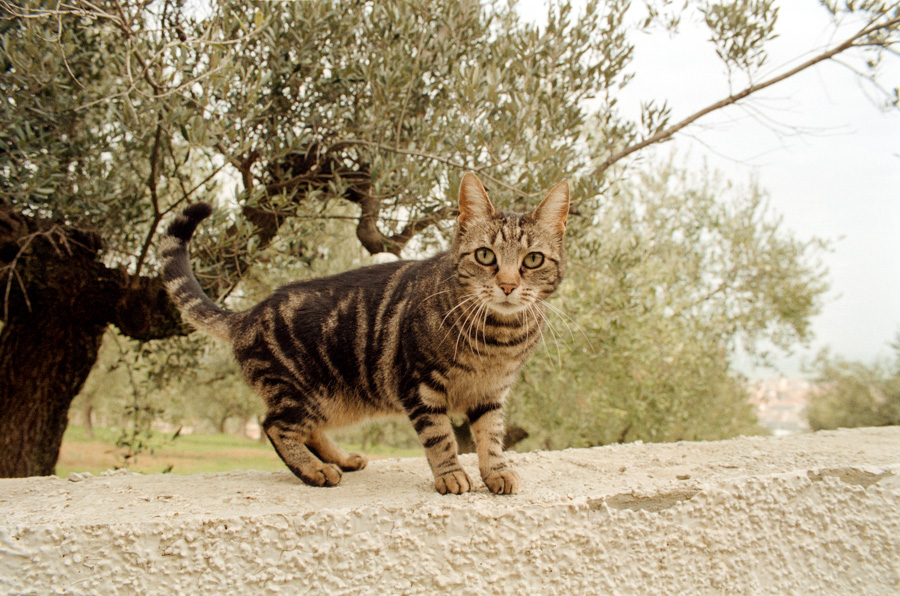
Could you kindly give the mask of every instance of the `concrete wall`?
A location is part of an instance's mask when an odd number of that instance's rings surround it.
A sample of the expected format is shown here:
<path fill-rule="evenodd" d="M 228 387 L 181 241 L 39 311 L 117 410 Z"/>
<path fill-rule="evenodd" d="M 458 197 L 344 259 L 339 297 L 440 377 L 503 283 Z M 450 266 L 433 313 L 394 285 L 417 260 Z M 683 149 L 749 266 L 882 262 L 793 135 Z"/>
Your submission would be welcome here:
<path fill-rule="evenodd" d="M 521 495 L 494 497 L 480 484 L 467 496 L 441 496 L 433 492 L 430 474 L 422 458 L 372 461 L 365 471 L 345 475 L 341 486 L 329 489 L 307 488 L 288 473 L 238 472 L 184 476 L 108 473 L 103 475 L 0 480 L 0 594 L 431 594 L 447 592 L 466 594 L 900 594 L 900 427 L 831 432 L 781 438 L 743 438 L 722 442 L 649 445 L 633 444 L 592 449 L 513 455 L 525 485 Z M 462 461 L 472 474 L 478 473 L 469 455 Z"/>

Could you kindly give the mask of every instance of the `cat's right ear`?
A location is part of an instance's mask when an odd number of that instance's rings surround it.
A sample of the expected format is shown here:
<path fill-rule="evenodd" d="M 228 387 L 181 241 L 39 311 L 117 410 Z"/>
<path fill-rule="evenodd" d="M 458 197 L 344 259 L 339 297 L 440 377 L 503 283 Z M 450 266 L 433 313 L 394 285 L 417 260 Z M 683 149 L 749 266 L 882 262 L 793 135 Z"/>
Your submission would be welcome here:
<path fill-rule="evenodd" d="M 490 200 L 486 191 L 477 176 L 471 172 L 467 172 L 461 180 L 459 191 L 459 210 L 458 223 L 461 228 L 476 220 L 487 220 L 496 214 L 496 210 Z"/>

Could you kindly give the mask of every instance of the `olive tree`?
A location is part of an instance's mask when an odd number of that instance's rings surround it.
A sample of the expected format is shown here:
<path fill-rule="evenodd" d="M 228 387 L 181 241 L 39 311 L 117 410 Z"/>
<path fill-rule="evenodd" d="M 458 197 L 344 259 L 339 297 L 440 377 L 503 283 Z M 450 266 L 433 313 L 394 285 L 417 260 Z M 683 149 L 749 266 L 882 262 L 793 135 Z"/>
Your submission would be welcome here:
<path fill-rule="evenodd" d="M 52 473 L 70 404 L 95 361 L 105 328 L 111 323 L 127 336 L 144 341 L 186 332 L 157 275 L 152 250 L 166 216 L 190 201 L 221 199 L 220 217 L 197 245 L 198 272 L 212 295 L 226 299 L 261 253 L 302 222 L 330 215 L 336 204 L 353 205 L 356 237 L 367 251 L 400 253 L 415 235 L 453 219 L 452 188 L 462 171 L 472 169 L 507 194 L 504 204 L 530 203 L 546 180 L 560 179 L 588 166 L 590 158 L 576 151 L 586 116 L 582 100 L 616 84 L 628 55 L 617 29 L 625 6 L 596 7 L 578 19 L 560 12 L 550 31 L 518 26 L 513 8 L 452 1 L 430 3 L 312 2 L 263 3 L 221 2 L 206 7 L 165 0 L 154 2 L 3 3 L 2 86 L 0 149 L 3 280 L 3 328 L 0 332 L 0 476 Z M 279 244 L 300 257 L 307 250 L 299 236 Z"/>
<path fill-rule="evenodd" d="M 765 193 L 755 185 L 735 186 L 708 172 L 688 173 L 671 159 L 637 171 L 631 179 L 614 187 L 592 221 L 577 223 L 568 276 L 553 306 L 545 336 L 544 358 L 534 358 L 525 371 L 524 383 L 513 402 L 512 418 L 530 433 L 530 446 L 548 448 L 597 445 L 631 440 L 660 441 L 715 439 L 759 432 L 744 382 L 730 366 L 737 347 L 751 350 L 762 361 L 768 356 L 760 346 L 790 347 L 810 339 L 810 320 L 819 310 L 827 285 L 820 257 L 828 244 L 818 239 L 800 241 L 783 229 L 779 218 L 768 206 Z"/>
<path fill-rule="evenodd" d="M 70 405 L 97 358 L 101 338 L 110 324 L 129 337 L 145 342 L 188 332 L 163 291 L 152 250 L 169 214 L 195 199 L 217 202 L 217 216 L 196 241 L 197 271 L 208 293 L 228 302 L 252 267 L 265 267 L 275 253 L 305 259 L 317 250 L 305 241 L 307 227 L 324 218 L 352 218 L 355 238 L 367 252 L 402 254 L 440 240 L 453 226 L 455 186 L 463 170 L 476 170 L 502 208 L 522 208 L 537 199 L 542 188 L 565 177 L 573 181 L 576 213 L 592 218 L 600 196 L 620 178 L 631 154 L 670 138 L 701 116 L 739 101 L 800 71 L 794 68 L 674 123 L 665 106 L 648 100 L 641 122 L 630 122 L 617 112 L 616 94 L 628 82 L 634 28 L 664 25 L 677 30 L 676 6 L 668 0 L 654 0 L 646 23 L 628 23 L 628 1 L 589 2 L 578 12 L 567 1 L 551 4 L 545 25 L 522 23 L 514 6 L 473 0 L 265 2 L 158 0 L 32 0 L 23 4 L 0 0 L 0 265 L 2 296 L 0 357 L 0 477 L 52 473 Z M 752 76 L 763 60 L 778 10 L 773 1 L 687 1 L 709 24 L 713 42 L 731 70 Z M 896 49 L 898 4 L 872 1 L 823 5 L 837 16 L 850 12 L 864 23 L 858 34 L 809 61 L 805 68 L 846 52 L 869 53 L 872 65 Z"/>
<path fill-rule="evenodd" d="M 900 424 L 900 335 L 892 345 L 892 359 L 884 359 L 868 364 L 856 362 L 833 356 L 826 351 L 820 354 L 814 364 L 816 383 L 807 408 L 807 415 L 811 429 L 816 430 L 866 426 L 884 426 Z"/>

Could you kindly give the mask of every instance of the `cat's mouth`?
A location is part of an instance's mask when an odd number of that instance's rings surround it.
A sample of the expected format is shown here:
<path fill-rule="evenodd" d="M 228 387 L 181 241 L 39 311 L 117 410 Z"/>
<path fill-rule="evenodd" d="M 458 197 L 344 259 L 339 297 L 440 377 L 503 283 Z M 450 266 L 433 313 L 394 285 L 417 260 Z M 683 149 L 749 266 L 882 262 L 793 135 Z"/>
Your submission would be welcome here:
<path fill-rule="evenodd" d="M 516 314 L 525 308 L 525 304 L 518 300 L 513 301 L 508 298 L 501 300 L 497 299 L 491 300 L 488 304 L 489 307 L 501 314 L 508 315 Z"/>

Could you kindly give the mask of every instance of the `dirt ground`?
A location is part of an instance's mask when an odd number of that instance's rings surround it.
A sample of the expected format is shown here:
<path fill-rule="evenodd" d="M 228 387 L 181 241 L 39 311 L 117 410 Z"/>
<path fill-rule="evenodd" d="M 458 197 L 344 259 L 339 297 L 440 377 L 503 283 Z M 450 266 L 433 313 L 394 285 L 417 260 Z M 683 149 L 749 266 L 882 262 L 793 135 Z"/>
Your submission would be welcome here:
<path fill-rule="evenodd" d="M 65 477 L 72 473 L 90 472 L 96 474 L 109 470 L 125 467 L 132 471 L 149 474 L 167 472 L 182 474 L 225 471 L 239 469 L 251 469 L 273 471 L 283 469 L 284 465 L 271 447 L 228 447 L 211 450 L 193 450 L 169 447 L 139 454 L 135 460 L 127 461 L 123 457 L 125 450 L 104 441 L 63 441 L 56 469 L 57 476 Z"/>

